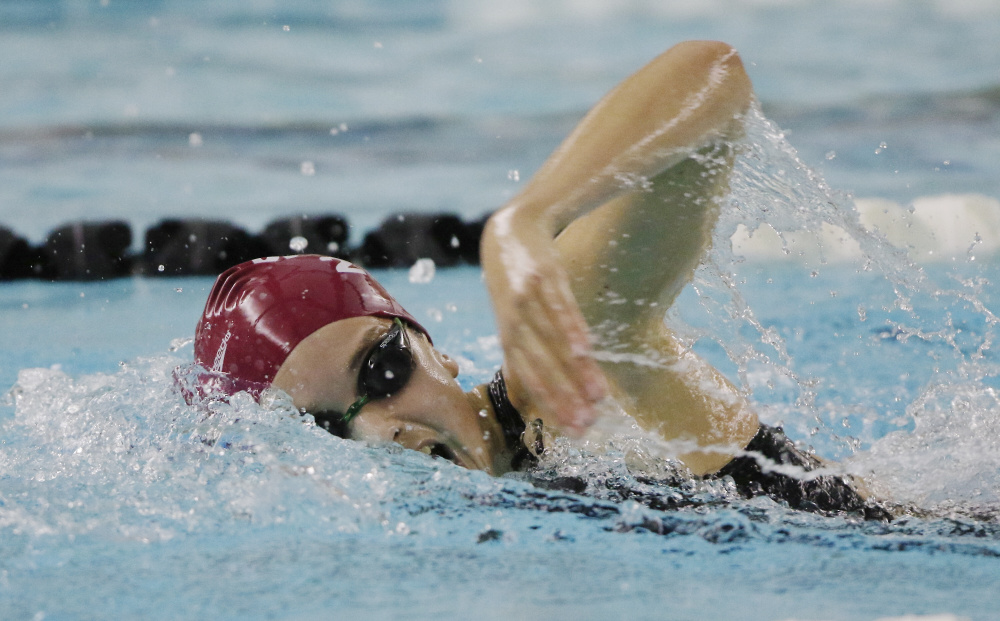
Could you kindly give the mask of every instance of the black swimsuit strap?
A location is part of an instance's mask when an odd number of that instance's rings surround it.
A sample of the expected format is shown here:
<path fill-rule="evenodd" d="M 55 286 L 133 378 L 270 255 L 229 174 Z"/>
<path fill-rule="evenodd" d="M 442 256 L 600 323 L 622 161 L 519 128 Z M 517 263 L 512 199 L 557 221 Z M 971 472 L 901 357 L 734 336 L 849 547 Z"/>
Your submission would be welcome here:
<path fill-rule="evenodd" d="M 502 370 L 498 370 L 487 386 L 488 395 L 496 417 L 502 429 L 506 446 L 514 455 L 512 462 L 512 468 L 516 470 L 535 464 L 537 460 L 526 447 L 522 439 L 526 426 L 520 414 L 510 401 L 508 396 L 506 384 L 502 374 Z"/>

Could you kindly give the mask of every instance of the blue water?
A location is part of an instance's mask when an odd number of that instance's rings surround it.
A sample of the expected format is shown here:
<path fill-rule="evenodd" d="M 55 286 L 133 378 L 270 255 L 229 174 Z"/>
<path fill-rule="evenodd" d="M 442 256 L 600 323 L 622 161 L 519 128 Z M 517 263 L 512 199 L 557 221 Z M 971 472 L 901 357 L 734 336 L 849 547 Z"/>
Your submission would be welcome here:
<path fill-rule="evenodd" d="M 0 619 L 347 618 L 467 618 L 872 619 L 910 614 L 996 619 L 1000 555 L 1000 408 L 994 355 L 996 257 L 965 251 L 919 266 L 857 230 L 865 256 L 847 262 L 798 257 L 778 262 L 733 256 L 725 242 L 737 225 L 773 222 L 781 231 L 855 222 L 848 193 L 902 202 L 944 193 L 1000 196 L 1000 7 L 991 2 L 700 2 L 394 2 L 66 2 L 0 4 L 0 200 L 0 222 L 37 242 L 58 224 L 77 219 L 124 218 L 140 231 L 163 216 L 212 216 L 255 228 L 289 213 L 343 211 L 359 234 L 396 210 L 447 210 L 475 218 L 511 196 L 592 102 L 621 78 L 676 41 L 692 37 L 725 39 L 740 48 L 767 117 L 787 133 L 756 119 L 735 176 L 732 208 L 723 214 L 712 253 L 670 316 L 685 336 L 750 394 L 762 415 L 909 510 L 891 525 L 797 513 L 764 499 L 738 501 L 721 485 L 647 483 L 675 473 L 656 443 L 623 429 L 582 446 L 558 443 L 539 477 L 578 475 L 589 485 L 584 495 L 555 491 L 522 477 L 494 479 L 410 452 L 341 441 L 308 425 L 279 401 L 264 408 L 243 400 L 201 411 L 181 402 L 170 374 L 191 359 L 190 337 L 212 279 L 126 279 L 92 284 L 19 282 L 0 285 L 0 384 L 13 389 L 0 404 Z M 431 284 L 409 283 L 406 270 L 377 274 L 461 365 L 467 386 L 490 376 L 501 356 L 477 269 L 439 270 Z M 650 508 L 679 499 L 689 503 L 677 511 Z"/>

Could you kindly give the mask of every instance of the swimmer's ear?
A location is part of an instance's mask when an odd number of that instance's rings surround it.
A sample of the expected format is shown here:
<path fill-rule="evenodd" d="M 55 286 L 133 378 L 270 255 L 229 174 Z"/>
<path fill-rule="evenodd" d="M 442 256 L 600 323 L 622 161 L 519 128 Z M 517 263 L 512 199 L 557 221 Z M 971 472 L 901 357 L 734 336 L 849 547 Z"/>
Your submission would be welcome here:
<path fill-rule="evenodd" d="M 459 373 L 459 368 L 458 363 L 447 355 L 434 348 L 432 350 L 436 360 L 450 373 L 452 377 L 456 377 Z"/>

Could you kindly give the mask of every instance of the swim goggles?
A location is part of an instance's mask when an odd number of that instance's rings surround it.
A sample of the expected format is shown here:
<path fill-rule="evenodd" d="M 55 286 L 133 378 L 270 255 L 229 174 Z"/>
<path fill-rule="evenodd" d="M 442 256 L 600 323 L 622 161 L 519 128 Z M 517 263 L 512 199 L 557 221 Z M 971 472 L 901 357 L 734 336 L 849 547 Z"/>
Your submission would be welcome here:
<path fill-rule="evenodd" d="M 411 377 L 414 365 L 413 353 L 404 323 L 398 318 L 394 318 L 392 327 L 373 347 L 368 353 L 361 367 L 358 377 L 357 392 L 360 396 L 351 404 L 342 416 L 342 420 L 345 425 L 358 415 L 362 407 L 369 402 L 387 397 L 403 389 Z"/>

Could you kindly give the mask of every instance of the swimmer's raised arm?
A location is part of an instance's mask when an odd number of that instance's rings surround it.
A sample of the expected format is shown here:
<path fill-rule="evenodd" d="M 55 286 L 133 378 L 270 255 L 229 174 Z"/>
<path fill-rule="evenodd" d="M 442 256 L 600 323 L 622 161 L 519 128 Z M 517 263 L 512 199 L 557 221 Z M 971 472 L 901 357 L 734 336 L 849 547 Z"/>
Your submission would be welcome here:
<path fill-rule="evenodd" d="M 580 433 L 595 420 L 594 404 L 608 393 L 607 380 L 590 354 L 589 331 L 553 240 L 572 222 L 622 195 L 638 191 L 637 187 L 683 161 L 699 147 L 726 137 L 739 127 L 737 120 L 749 105 L 753 91 L 736 51 L 718 42 L 686 42 L 670 49 L 610 91 L 588 114 L 515 198 L 495 213 L 486 226 L 481 247 L 482 262 L 505 355 L 504 368 L 515 407 L 544 411 L 562 428 Z"/>

